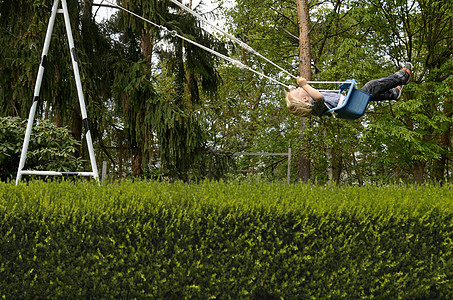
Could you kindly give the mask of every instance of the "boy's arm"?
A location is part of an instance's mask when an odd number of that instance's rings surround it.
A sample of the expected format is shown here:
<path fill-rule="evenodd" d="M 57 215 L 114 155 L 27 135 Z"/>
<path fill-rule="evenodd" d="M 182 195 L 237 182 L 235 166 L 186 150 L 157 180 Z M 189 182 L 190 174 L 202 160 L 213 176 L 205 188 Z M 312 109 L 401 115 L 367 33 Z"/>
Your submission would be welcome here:
<path fill-rule="evenodd" d="M 323 97 L 323 95 L 317 90 L 312 87 L 308 84 L 306 79 L 302 77 L 298 77 L 297 79 L 298 85 L 304 89 L 313 100 L 317 101 L 322 99 Z"/>

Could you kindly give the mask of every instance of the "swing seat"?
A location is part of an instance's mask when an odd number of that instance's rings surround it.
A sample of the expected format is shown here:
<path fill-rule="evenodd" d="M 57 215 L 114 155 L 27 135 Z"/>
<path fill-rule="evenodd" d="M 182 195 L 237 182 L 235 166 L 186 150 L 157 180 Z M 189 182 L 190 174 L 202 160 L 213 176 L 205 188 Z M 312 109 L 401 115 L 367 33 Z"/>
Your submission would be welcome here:
<path fill-rule="evenodd" d="M 362 91 L 355 88 L 356 83 L 355 80 L 345 80 L 347 81 L 339 86 L 340 91 L 338 92 L 341 93 L 345 90 L 348 89 L 347 93 L 344 100 L 342 104 L 334 108 L 327 110 L 323 115 L 331 115 L 335 117 L 351 120 L 359 119 L 365 112 L 368 104 L 372 95 L 368 93 Z"/>

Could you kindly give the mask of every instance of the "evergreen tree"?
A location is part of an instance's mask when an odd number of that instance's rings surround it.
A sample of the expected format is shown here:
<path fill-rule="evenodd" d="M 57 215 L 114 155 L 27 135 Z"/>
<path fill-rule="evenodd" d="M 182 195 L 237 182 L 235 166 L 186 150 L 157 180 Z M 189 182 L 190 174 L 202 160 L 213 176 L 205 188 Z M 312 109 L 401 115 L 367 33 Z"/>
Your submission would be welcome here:
<path fill-rule="evenodd" d="M 144 163 L 136 158 L 147 152 L 152 158 L 154 136 L 159 144 L 158 152 L 161 171 L 173 178 L 188 180 L 188 175 L 195 166 L 195 162 L 200 159 L 205 148 L 207 136 L 203 118 L 203 108 L 200 93 L 204 92 L 210 97 L 215 97 L 220 78 L 215 68 L 217 61 L 212 55 L 203 50 L 186 43 L 171 33 L 172 30 L 210 48 L 222 51 L 222 45 L 203 31 L 200 22 L 188 14 L 184 14 L 178 9 L 168 3 L 143 1 L 126 1 L 121 4 L 128 9 L 146 17 L 157 24 L 167 27 L 168 31 L 159 31 L 129 15 L 120 14 L 118 20 L 118 28 L 123 28 L 122 38 L 132 47 L 130 53 L 136 53 L 137 58 L 145 59 L 142 63 L 142 74 L 148 74 L 140 78 L 140 85 L 130 84 L 132 79 L 117 72 L 118 81 L 124 84 L 114 84 L 122 94 L 122 99 L 127 99 L 128 103 L 122 104 L 125 123 L 128 128 L 132 147 L 136 149 L 134 174 L 138 176 L 141 172 L 135 170 Z M 152 77 L 162 84 L 170 77 L 171 87 L 152 86 Z M 151 65 L 168 70 L 151 73 Z M 163 47 L 155 47 L 156 43 L 162 43 Z M 162 81 L 158 76 L 165 76 Z M 131 94 L 130 90 L 134 90 L 135 94 Z M 129 89 L 123 87 L 129 85 Z M 117 93 L 117 99 L 121 96 Z"/>

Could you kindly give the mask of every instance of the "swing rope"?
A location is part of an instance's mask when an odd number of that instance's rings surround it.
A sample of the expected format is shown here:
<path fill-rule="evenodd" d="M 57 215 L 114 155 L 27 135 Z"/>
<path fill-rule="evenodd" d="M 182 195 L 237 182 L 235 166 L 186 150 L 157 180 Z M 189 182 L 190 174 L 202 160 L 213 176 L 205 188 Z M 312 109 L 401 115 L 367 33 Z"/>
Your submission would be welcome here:
<path fill-rule="evenodd" d="M 155 23 L 135 13 L 108 0 L 103 0 L 113 6 L 142 20 L 166 32 L 175 37 L 177 37 L 202 49 L 227 61 L 235 65 L 240 68 L 247 70 L 276 83 L 283 86 L 288 89 L 289 85 L 283 83 L 274 78 L 257 71 L 244 64 L 239 61 L 225 55 L 207 47 L 194 41 L 179 34 L 174 30 L 170 30 L 164 26 Z"/>

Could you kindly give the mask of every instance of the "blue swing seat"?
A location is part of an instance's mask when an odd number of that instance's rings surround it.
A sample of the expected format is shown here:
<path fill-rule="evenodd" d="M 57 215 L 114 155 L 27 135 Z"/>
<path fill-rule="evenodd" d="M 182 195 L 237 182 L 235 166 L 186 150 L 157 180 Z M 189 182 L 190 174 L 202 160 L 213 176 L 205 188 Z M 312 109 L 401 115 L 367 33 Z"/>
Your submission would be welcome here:
<path fill-rule="evenodd" d="M 362 91 L 355 88 L 356 82 L 355 80 L 347 80 L 339 86 L 340 90 L 339 93 L 341 93 L 345 90 L 348 89 L 346 96 L 342 104 L 334 108 L 328 110 L 322 115 L 331 115 L 336 117 L 350 120 L 354 120 L 360 118 L 365 112 L 368 104 L 372 95 L 368 93 Z"/>

